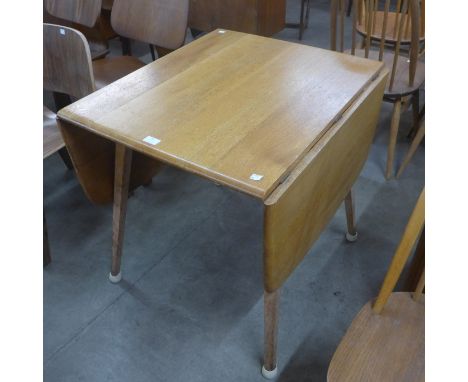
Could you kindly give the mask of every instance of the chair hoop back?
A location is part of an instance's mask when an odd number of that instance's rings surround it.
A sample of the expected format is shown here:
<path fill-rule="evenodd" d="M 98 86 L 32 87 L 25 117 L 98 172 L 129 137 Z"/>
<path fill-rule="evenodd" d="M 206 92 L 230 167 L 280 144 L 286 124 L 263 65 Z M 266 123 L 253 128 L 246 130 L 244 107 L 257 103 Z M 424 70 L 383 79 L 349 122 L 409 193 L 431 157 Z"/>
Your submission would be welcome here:
<path fill-rule="evenodd" d="M 391 72 L 387 90 L 392 91 L 396 82 L 402 82 L 401 75 L 407 76 L 406 82 L 406 86 L 411 88 L 415 81 L 420 48 L 420 44 L 424 42 L 424 37 L 425 19 L 424 21 L 425 0 L 358 0 L 353 2 L 352 31 L 350 54 L 357 55 L 385 62 Z M 345 33 L 344 29 L 345 7 L 345 0 L 331 0 L 331 21 L 330 48 L 335 51 L 345 52 Z M 404 45 L 409 47 L 409 55 L 403 59 L 400 49 Z M 390 48 L 393 55 L 390 60 L 386 59 L 385 52 L 386 47 Z M 360 50 L 357 46 L 357 34 L 362 36 L 362 46 Z M 373 43 L 379 50 L 373 49 Z"/>
<path fill-rule="evenodd" d="M 82 33 L 74 29 L 63 26 L 48 24 L 43 24 L 43 87 L 45 90 L 62 93 L 69 95 L 76 98 L 81 98 L 93 92 L 95 89 L 90 50 L 86 39 Z"/>
<path fill-rule="evenodd" d="M 113 4 L 111 18 L 112 27 L 119 35 L 167 49 L 174 50 L 182 46 L 185 40 L 188 19 L 189 7 L 189 0 L 115 0 Z"/>
<path fill-rule="evenodd" d="M 95 24 L 101 12 L 102 0 L 45 0 L 45 7 L 47 12 L 53 16 L 67 21 L 72 22 L 92 28 Z"/>

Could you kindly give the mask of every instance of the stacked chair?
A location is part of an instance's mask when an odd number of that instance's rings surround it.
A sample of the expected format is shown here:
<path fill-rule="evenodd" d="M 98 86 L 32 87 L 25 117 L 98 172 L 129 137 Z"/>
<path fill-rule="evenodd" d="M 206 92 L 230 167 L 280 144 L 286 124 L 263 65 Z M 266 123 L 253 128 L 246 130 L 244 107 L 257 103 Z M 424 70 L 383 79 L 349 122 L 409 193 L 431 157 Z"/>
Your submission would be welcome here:
<path fill-rule="evenodd" d="M 129 74 L 145 65 L 140 59 L 132 56 L 129 40 L 137 40 L 154 46 L 160 57 L 182 46 L 185 41 L 189 8 L 189 0 L 116 0 L 111 4 L 106 1 L 106 7 L 111 9 L 111 28 L 124 40 L 123 49 L 124 55 L 116 57 L 105 57 L 93 61 L 93 69 L 96 87 L 99 89 Z M 95 25 L 101 12 L 102 0 L 46 0 L 46 10 L 54 16 L 76 23 L 87 23 L 84 25 Z"/>
<path fill-rule="evenodd" d="M 52 137 L 44 141 L 44 158 L 66 145 L 71 157 L 76 174 L 90 200 L 99 204 L 113 202 L 114 168 L 115 148 L 112 142 L 82 129 L 71 129 L 61 130 L 61 136 L 57 129 L 55 115 L 44 107 L 44 136 Z M 96 90 L 92 67 L 90 50 L 85 36 L 80 32 L 68 27 L 49 24 L 43 24 L 43 82 L 44 90 L 65 94 L 75 100 L 86 96 Z M 133 189 L 149 182 L 161 167 L 159 163 L 136 152 L 133 158 L 130 188 Z M 45 227 L 44 234 L 44 248 L 49 247 L 46 243 L 47 235 Z M 44 262 L 51 261 L 49 256 Z"/>

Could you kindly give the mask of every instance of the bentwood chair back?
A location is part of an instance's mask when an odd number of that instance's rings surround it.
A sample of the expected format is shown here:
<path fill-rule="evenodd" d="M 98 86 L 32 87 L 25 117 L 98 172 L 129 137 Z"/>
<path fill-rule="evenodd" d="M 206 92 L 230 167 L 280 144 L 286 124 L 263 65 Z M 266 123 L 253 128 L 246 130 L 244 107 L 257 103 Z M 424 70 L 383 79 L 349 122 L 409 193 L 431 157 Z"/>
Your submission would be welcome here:
<path fill-rule="evenodd" d="M 132 39 L 147 43 L 170 51 L 178 48 L 184 44 L 187 27 L 189 7 L 189 0 L 114 0 L 112 11 L 111 20 L 113 29 L 120 35 Z"/>
<path fill-rule="evenodd" d="M 86 38 L 82 33 L 68 27 L 49 24 L 44 24 L 43 29 L 43 86 L 45 90 L 67 94 L 77 99 L 81 98 L 91 93 L 95 90 L 90 51 Z"/>
<path fill-rule="evenodd" d="M 375 60 L 383 61 L 390 72 L 389 78 L 384 96 L 385 100 L 394 104 L 387 157 L 386 179 L 390 178 L 393 174 L 393 163 L 399 125 L 402 102 L 411 96 L 413 111 L 413 125 L 417 127 L 419 112 L 419 89 L 423 85 L 425 77 L 425 70 L 422 55 L 425 42 L 424 35 L 425 21 L 424 16 L 425 0 L 359 0 L 353 2 L 353 9 L 351 39 L 349 43 L 345 43 L 345 0 L 331 0 L 331 49 Z M 358 35 L 362 36 L 362 44 L 358 45 Z"/>
<path fill-rule="evenodd" d="M 43 0 L 44 10 L 44 23 L 62 25 L 76 29 L 83 33 L 87 38 L 93 60 L 104 57 L 109 53 L 108 39 L 117 36 L 110 26 L 109 11 L 101 10 L 102 0 Z"/>
<path fill-rule="evenodd" d="M 102 0 L 45 0 L 45 6 L 48 13 L 55 17 L 92 28 L 96 23 L 101 12 Z"/>
<path fill-rule="evenodd" d="M 402 292 L 392 292 L 417 241 L 424 227 L 424 211 L 425 193 L 423 189 L 414 209 L 385 278 L 379 294 L 374 302 L 368 302 L 354 319 L 338 347 L 331 361 L 328 372 L 328 382 L 392 381 L 413 382 L 424 382 L 425 306 L 423 290 L 425 285 L 424 274 L 423 270 L 414 293 Z"/>
<path fill-rule="evenodd" d="M 187 28 L 189 5 L 189 0 L 114 0 L 111 13 L 111 20 L 112 28 L 125 40 L 124 51 L 124 56 L 108 58 L 95 61 L 93 65 L 97 89 L 101 88 L 144 66 L 144 62 L 135 57 L 131 56 L 130 39 L 136 40 L 149 44 L 153 58 L 155 59 L 154 47 L 160 58 L 178 48 L 184 44 Z"/>
<path fill-rule="evenodd" d="M 87 96 L 95 90 L 90 51 L 86 39 L 83 34 L 76 30 L 67 27 L 49 24 L 43 24 L 43 52 L 44 58 L 43 71 L 44 89 L 64 93 L 76 99 Z M 113 202 L 115 144 L 110 141 L 80 128 L 73 127 L 58 121 L 62 136 L 72 160 L 76 174 L 87 196 L 93 202 L 99 204 Z M 136 152 L 133 157 L 130 182 L 130 189 L 149 183 L 160 167 L 160 163 Z"/>

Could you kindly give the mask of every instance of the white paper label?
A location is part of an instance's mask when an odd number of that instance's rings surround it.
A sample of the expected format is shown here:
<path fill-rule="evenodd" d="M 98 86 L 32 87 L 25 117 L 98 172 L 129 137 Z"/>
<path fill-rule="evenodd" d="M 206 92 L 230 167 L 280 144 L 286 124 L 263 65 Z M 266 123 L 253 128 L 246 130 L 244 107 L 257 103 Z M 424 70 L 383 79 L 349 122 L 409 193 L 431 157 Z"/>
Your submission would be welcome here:
<path fill-rule="evenodd" d="M 254 174 L 253 173 L 250 177 L 251 180 L 258 181 L 262 179 L 263 177 L 263 175 Z"/>
<path fill-rule="evenodd" d="M 156 144 L 160 143 L 160 140 L 156 138 L 151 136 L 148 136 L 144 138 L 143 141 L 149 144 L 154 145 L 158 145 Z"/>

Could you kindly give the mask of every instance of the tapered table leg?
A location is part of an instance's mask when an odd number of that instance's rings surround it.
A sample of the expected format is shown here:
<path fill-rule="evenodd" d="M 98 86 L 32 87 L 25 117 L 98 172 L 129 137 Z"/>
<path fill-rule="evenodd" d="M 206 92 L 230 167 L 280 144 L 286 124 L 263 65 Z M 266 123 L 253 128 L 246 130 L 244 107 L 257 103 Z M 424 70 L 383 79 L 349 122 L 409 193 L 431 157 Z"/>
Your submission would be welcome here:
<path fill-rule="evenodd" d="M 277 361 L 276 357 L 277 349 L 278 316 L 279 300 L 279 290 L 271 293 L 265 291 L 264 296 L 264 364 L 262 368 L 262 374 L 265 378 L 270 379 L 275 377 L 277 373 Z"/>
<path fill-rule="evenodd" d="M 347 224 L 347 228 L 346 239 L 350 242 L 355 242 L 357 239 L 358 235 L 355 224 L 355 215 L 354 204 L 352 195 L 352 191 L 351 189 L 345 198 L 345 205 Z"/>
<path fill-rule="evenodd" d="M 115 168 L 114 191 L 113 214 L 113 224 L 112 261 L 111 272 L 109 276 L 110 281 L 117 284 L 121 279 L 121 261 L 125 221 L 127 206 L 128 195 L 130 175 L 132 155 L 132 151 L 123 145 L 119 144 L 116 144 L 115 155 Z"/>

